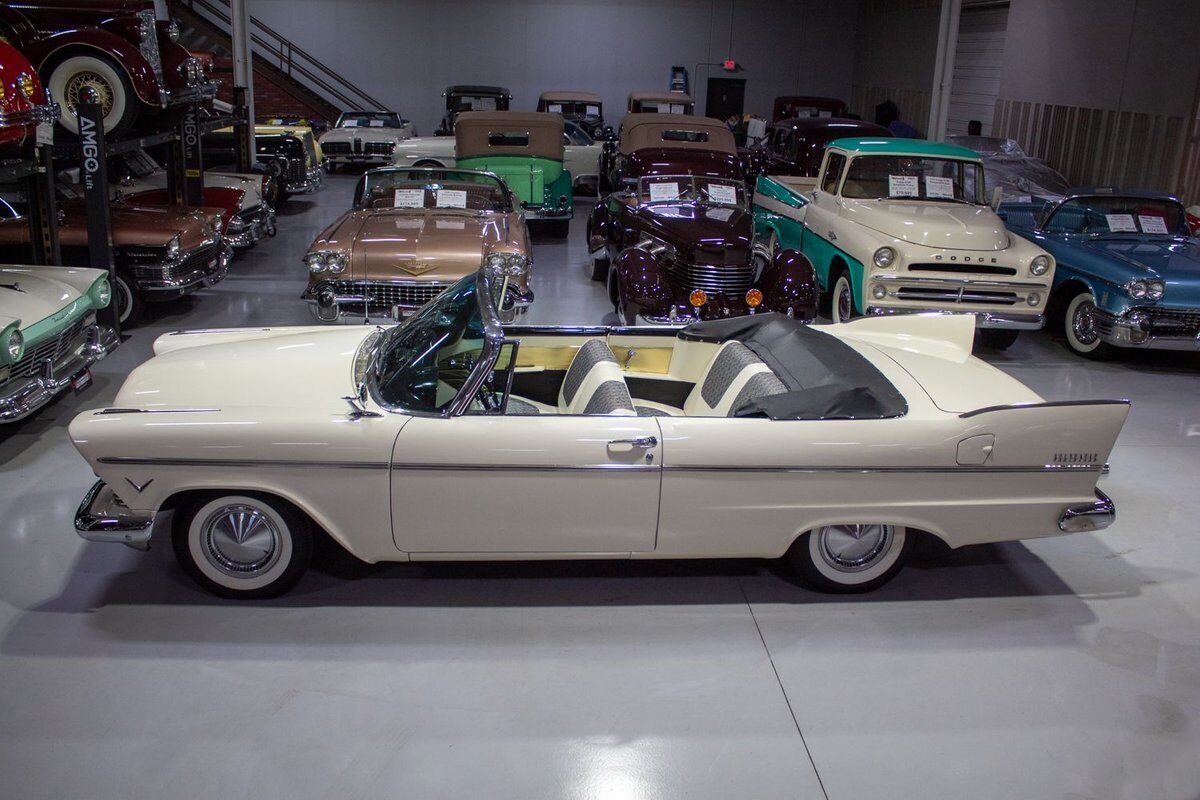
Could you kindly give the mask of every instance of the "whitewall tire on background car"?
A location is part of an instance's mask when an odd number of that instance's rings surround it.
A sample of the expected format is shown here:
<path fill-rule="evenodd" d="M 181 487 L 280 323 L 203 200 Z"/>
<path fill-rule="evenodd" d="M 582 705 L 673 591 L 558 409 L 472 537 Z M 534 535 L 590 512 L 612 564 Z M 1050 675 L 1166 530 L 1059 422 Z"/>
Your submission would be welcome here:
<path fill-rule="evenodd" d="M 121 326 L 126 327 L 137 323 L 143 311 L 143 302 L 133 289 L 127 278 L 118 272 L 114 277 L 113 286 L 118 319 Z"/>
<path fill-rule="evenodd" d="M 1066 306 L 1063 317 L 1063 330 L 1068 346 L 1077 354 L 1092 358 L 1102 358 L 1109 353 L 1110 347 L 1100 339 L 1096 326 L 1096 312 L 1095 297 L 1086 289 L 1073 296 Z"/>
<path fill-rule="evenodd" d="M 74 113 L 75 104 L 93 95 L 103 111 L 103 126 L 105 134 L 110 136 L 129 128 L 137 115 L 139 108 L 130 83 L 122 68 L 109 59 L 101 56 L 79 54 L 69 57 L 52 67 L 46 86 L 52 97 L 61 104 L 60 125 L 72 134 L 78 135 L 78 119 Z"/>
<path fill-rule="evenodd" d="M 852 287 L 849 275 L 844 270 L 838 274 L 830 295 L 830 306 L 829 311 L 831 320 L 835 322 L 848 322 L 854 317 L 854 308 Z"/>
<path fill-rule="evenodd" d="M 255 494 L 206 494 L 176 511 L 172 534 L 175 553 L 183 569 L 204 588 L 222 597 L 253 599 L 275 597 L 287 591 L 299 580 L 311 560 L 312 536 L 307 519 L 287 504 L 275 499 Z"/>
<path fill-rule="evenodd" d="M 902 568 L 913 539 L 905 527 L 885 524 L 842 524 L 824 526 L 801 536 L 789 551 L 788 558 L 804 582 L 813 588 L 824 592 L 845 593 L 869 592 L 885 584 Z"/>

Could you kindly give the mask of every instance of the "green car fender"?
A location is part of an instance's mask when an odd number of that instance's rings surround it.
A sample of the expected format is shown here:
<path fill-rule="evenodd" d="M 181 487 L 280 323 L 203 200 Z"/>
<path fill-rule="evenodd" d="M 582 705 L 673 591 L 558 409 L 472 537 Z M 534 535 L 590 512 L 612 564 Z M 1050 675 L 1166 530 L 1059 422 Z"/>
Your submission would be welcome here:
<path fill-rule="evenodd" d="M 849 274 L 855 309 L 860 314 L 864 309 L 864 269 L 862 263 L 823 237 L 819 236 L 808 228 L 803 229 L 800 249 L 813 263 L 819 286 L 824 293 L 832 290 L 832 276 L 836 265 L 839 261 L 845 265 Z"/>

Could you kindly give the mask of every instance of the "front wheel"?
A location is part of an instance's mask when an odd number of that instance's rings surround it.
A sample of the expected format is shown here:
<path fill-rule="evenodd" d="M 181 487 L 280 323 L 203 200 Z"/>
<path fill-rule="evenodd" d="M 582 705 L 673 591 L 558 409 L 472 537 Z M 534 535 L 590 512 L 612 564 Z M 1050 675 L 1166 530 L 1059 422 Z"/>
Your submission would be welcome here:
<path fill-rule="evenodd" d="M 605 256 L 592 258 L 591 275 L 591 280 L 597 282 L 606 280 L 610 266 L 610 260 Z"/>
<path fill-rule="evenodd" d="M 887 583 L 902 567 L 913 540 L 905 527 L 885 524 L 843 524 L 825 526 L 802 535 L 790 549 L 787 557 L 803 582 L 816 590 L 833 593 L 858 593 L 871 591 Z"/>
<path fill-rule="evenodd" d="M 258 599 L 278 596 L 291 589 L 303 574 L 311 560 L 312 534 L 306 518 L 284 502 L 254 494 L 222 494 L 199 498 L 176 512 L 172 535 L 175 554 L 184 571 L 203 588 L 218 596 L 236 599 Z"/>
<path fill-rule="evenodd" d="M 50 94 L 61 103 L 59 124 L 72 135 L 78 135 L 79 125 L 75 110 L 77 104 L 93 98 L 101 107 L 104 133 L 110 137 L 127 130 L 133 123 L 141 107 L 122 67 L 110 59 L 89 54 L 68 57 L 52 67 L 46 83 Z"/>
<path fill-rule="evenodd" d="M 129 279 L 124 275 L 118 272 L 115 276 L 114 285 L 114 299 L 119 323 L 122 329 L 133 326 L 140 321 L 144 308 L 143 302 Z"/>
<path fill-rule="evenodd" d="M 849 276 L 844 271 L 839 273 L 830 296 L 829 315 L 832 321 L 841 323 L 850 321 L 854 315 L 854 308 L 852 288 Z"/>
<path fill-rule="evenodd" d="M 1063 316 L 1063 329 L 1067 344 L 1074 353 L 1088 358 L 1099 359 L 1108 356 L 1111 352 L 1111 346 L 1101 340 L 1097 327 L 1095 297 L 1088 291 L 1081 291 L 1070 299 Z"/>

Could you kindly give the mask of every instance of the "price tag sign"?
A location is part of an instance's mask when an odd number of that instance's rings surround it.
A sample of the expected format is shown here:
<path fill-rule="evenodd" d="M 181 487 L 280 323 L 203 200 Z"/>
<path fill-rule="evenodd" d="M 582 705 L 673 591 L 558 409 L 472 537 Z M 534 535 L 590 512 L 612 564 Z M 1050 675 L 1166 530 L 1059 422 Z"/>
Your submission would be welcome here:
<path fill-rule="evenodd" d="M 394 193 L 394 206 L 397 208 L 423 208 L 425 201 L 425 193 L 424 189 L 414 188 L 397 188 Z"/>
<path fill-rule="evenodd" d="M 600 116 L 600 107 L 597 105 L 586 105 L 586 115 L 591 116 Z"/>
<path fill-rule="evenodd" d="M 659 183 L 652 183 L 649 187 L 650 201 L 668 201 L 678 199 L 680 194 L 679 184 L 676 182 L 663 182 Z"/>
<path fill-rule="evenodd" d="M 369 120 L 369 127 L 384 127 L 384 121 L 382 120 Z"/>
<path fill-rule="evenodd" d="M 952 178 L 929 176 L 925 176 L 926 192 L 926 197 L 931 198 L 937 198 L 954 199 L 954 187 Z"/>
<path fill-rule="evenodd" d="M 562 104 L 549 104 L 547 110 L 550 113 L 562 113 Z"/>
<path fill-rule="evenodd" d="M 36 128 L 36 141 L 37 145 L 52 145 L 54 141 L 54 121 L 39 123 Z"/>
<path fill-rule="evenodd" d="M 889 175 L 888 180 L 888 192 L 890 197 L 919 197 L 919 184 L 917 176 L 895 175 Z"/>
<path fill-rule="evenodd" d="M 1139 232 L 1131 214 L 1106 214 L 1105 217 L 1110 232 L 1129 232 L 1134 233 Z"/>
<path fill-rule="evenodd" d="M 442 208 L 466 208 L 466 190 L 456 190 L 442 189 L 437 191 L 437 207 Z"/>
<path fill-rule="evenodd" d="M 1138 215 L 1138 221 L 1143 232 L 1149 234 L 1169 234 L 1165 219 L 1159 216 Z"/>
<path fill-rule="evenodd" d="M 712 184 L 707 187 L 708 197 L 715 203 L 726 205 L 737 205 L 737 192 L 734 186 L 722 184 Z"/>

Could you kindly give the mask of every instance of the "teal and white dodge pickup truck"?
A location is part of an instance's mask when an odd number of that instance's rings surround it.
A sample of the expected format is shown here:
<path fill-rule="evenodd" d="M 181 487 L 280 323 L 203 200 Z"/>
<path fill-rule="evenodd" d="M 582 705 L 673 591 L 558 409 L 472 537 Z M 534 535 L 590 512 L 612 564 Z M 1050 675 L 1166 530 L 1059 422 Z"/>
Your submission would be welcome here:
<path fill-rule="evenodd" d="M 1001 349 L 1013 344 L 1020 330 L 1038 329 L 1044 326 L 1046 303 L 1053 280 L 1054 259 L 1035 244 L 1011 234 L 984 198 L 984 169 L 979 154 L 964 148 L 922 140 L 844 137 L 828 144 L 818 178 L 762 175 L 758 178 L 754 203 L 756 249 L 765 257 L 786 248 L 800 249 L 813 264 L 823 299 L 823 309 L 837 322 L 857 316 L 921 312 L 974 313 L 983 344 Z"/>

